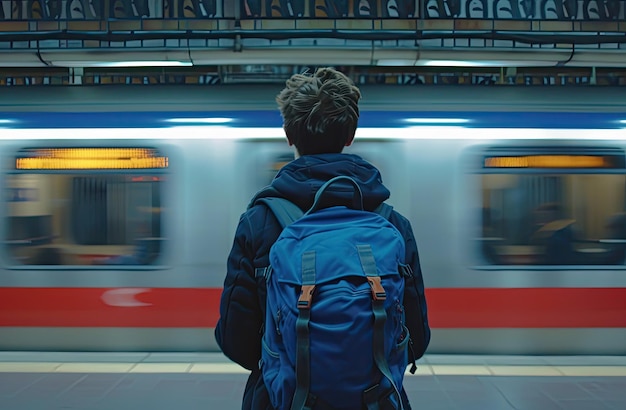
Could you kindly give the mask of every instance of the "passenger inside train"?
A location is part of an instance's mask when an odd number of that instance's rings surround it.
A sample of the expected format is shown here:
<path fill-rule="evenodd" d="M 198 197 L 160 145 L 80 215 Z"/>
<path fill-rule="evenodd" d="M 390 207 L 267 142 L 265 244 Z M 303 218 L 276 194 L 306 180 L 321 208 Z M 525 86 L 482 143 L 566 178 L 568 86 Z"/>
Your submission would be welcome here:
<path fill-rule="evenodd" d="M 538 261 L 547 265 L 564 265 L 577 263 L 577 254 L 575 248 L 575 243 L 578 235 L 575 232 L 575 220 L 565 216 L 565 211 L 559 203 L 547 203 L 539 206 L 534 213 L 535 222 L 534 226 L 536 230 L 532 236 L 529 242 L 539 244 L 543 249 L 542 256 Z"/>

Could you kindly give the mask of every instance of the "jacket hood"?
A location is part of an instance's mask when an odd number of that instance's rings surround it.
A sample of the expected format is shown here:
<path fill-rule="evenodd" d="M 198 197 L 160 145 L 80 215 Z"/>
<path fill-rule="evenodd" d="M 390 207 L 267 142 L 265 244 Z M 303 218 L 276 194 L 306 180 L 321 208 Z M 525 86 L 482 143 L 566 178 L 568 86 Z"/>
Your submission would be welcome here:
<path fill-rule="evenodd" d="M 269 187 L 259 192 L 255 198 L 274 196 L 279 196 L 289 200 L 305 211 L 311 207 L 318 189 L 327 181 L 337 176 L 348 176 L 354 179 L 360 187 L 363 197 L 363 205 L 366 210 L 373 210 L 390 196 L 389 190 L 383 185 L 380 173 L 374 166 L 356 155 L 350 154 L 320 154 L 303 156 L 285 165 L 278 173 Z M 353 187 L 348 183 L 342 181 L 330 186 L 325 192 L 321 206 L 345 205 L 351 206 L 354 193 Z"/>

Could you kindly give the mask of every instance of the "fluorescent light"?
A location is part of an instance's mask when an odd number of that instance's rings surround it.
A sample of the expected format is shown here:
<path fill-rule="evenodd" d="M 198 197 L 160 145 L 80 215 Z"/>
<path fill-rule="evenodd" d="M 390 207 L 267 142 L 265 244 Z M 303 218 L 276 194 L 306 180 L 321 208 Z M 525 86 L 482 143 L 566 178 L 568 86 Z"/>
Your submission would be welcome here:
<path fill-rule="evenodd" d="M 443 67 L 550 67 L 555 65 L 557 61 L 539 60 L 533 60 L 529 59 L 528 61 L 520 60 L 504 60 L 492 59 L 489 57 L 485 57 L 485 59 L 463 60 L 439 59 L 421 59 L 416 62 L 414 66 Z"/>
<path fill-rule="evenodd" d="M 94 63 L 101 67 L 166 67 L 189 66 L 193 66 L 192 62 L 184 61 L 120 61 L 118 62 L 106 62 Z"/>
<path fill-rule="evenodd" d="M 165 120 L 166 122 L 178 124 L 222 124 L 232 122 L 234 118 L 216 117 L 211 118 L 174 118 Z"/>
<path fill-rule="evenodd" d="M 418 124 L 459 124 L 468 123 L 471 121 L 467 119 L 455 118 L 408 118 L 404 120 L 409 123 Z"/>
<path fill-rule="evenodd" d="M 156 60 L 134 61 L 84 61 L 62 60 L 50 60 L 51 64 L 58 67 L 78 68 L 93 67 L 97 68 L 134 67 L 183 67 L 194 66 L 191 62 L 187 61 L 169 60 Z"/>
<path fill-rule="evenodd" d="M 480 61 L 475 61 L 453 60 L 418 60 L 416 64 L 418 66 L 427 66 L 450 67 L 477 67 L 484 66 L 485 63 Z"/>

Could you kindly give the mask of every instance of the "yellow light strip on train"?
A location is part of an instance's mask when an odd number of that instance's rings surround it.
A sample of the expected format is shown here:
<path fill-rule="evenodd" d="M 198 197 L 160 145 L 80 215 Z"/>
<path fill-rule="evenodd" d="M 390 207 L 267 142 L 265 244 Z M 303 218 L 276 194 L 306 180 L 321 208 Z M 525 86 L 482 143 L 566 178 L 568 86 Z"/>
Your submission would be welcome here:
<path fill-rule="evenodd" d="M 484 159 L 484 166 L 487 168 L 601 168 L 610 167 L 610 163 L 603 156 L 569 155 L 531 155 L 529 156 L 517 156 L 491 157 Z"/>
<path fill-rule="evenodd" d="M 32 151 L 35 157 L 44 158 L 75 159 L 121 159 L 144 158 L 154 158 L 156 153 L 154 149 L 138 148 L 54 148 L 50 149 L 37 149 Z"/>
<path fill-rule="evenodd" d="M 39 149 L 29 150 L 25 153 L 28 157 L 16 159 L 16 169 L 25 170 L 34 170 L 109 169 L 151 169 L 168 167 L 168 157 L 159 156 L 155 149 L 137 148 L 61 148 L 57 149 Z"/>

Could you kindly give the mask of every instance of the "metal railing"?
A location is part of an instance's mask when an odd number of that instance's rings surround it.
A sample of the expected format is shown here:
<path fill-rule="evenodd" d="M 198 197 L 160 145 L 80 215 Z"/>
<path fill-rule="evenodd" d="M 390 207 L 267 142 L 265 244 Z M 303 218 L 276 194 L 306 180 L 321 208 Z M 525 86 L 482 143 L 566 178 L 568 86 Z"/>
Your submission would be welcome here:
<path fill-rule="evenodd" d="M 624 67 L 626 63 L 621 56 L 626 48 L 626 0 L 0 0 L 0 65 L 15 66 L 52 65 L 71 60 L 87 62 L 96 58 L 90 51 L 125 53 L 127 55 L 99 56 L 102 61 L 118 61 L 142 53 L 159 60 L 184 60 L 190 64 L 256 64 L 269 61 L 277 63 L 327 60 L 337 64 L 417 64 L 418 60 L 448 59 L 451 55 L 427 57 L 427 51 L 516 51 L 515 60 L 534 58 L 544 65 L 551 63 Z M 457 54 L 454 58 L 472 61 L 495 60 L 492 56 Z M 69 51 L 72 56 L 49 53 Z M 547 57 L 543 50 L 556 51 Z"/>

